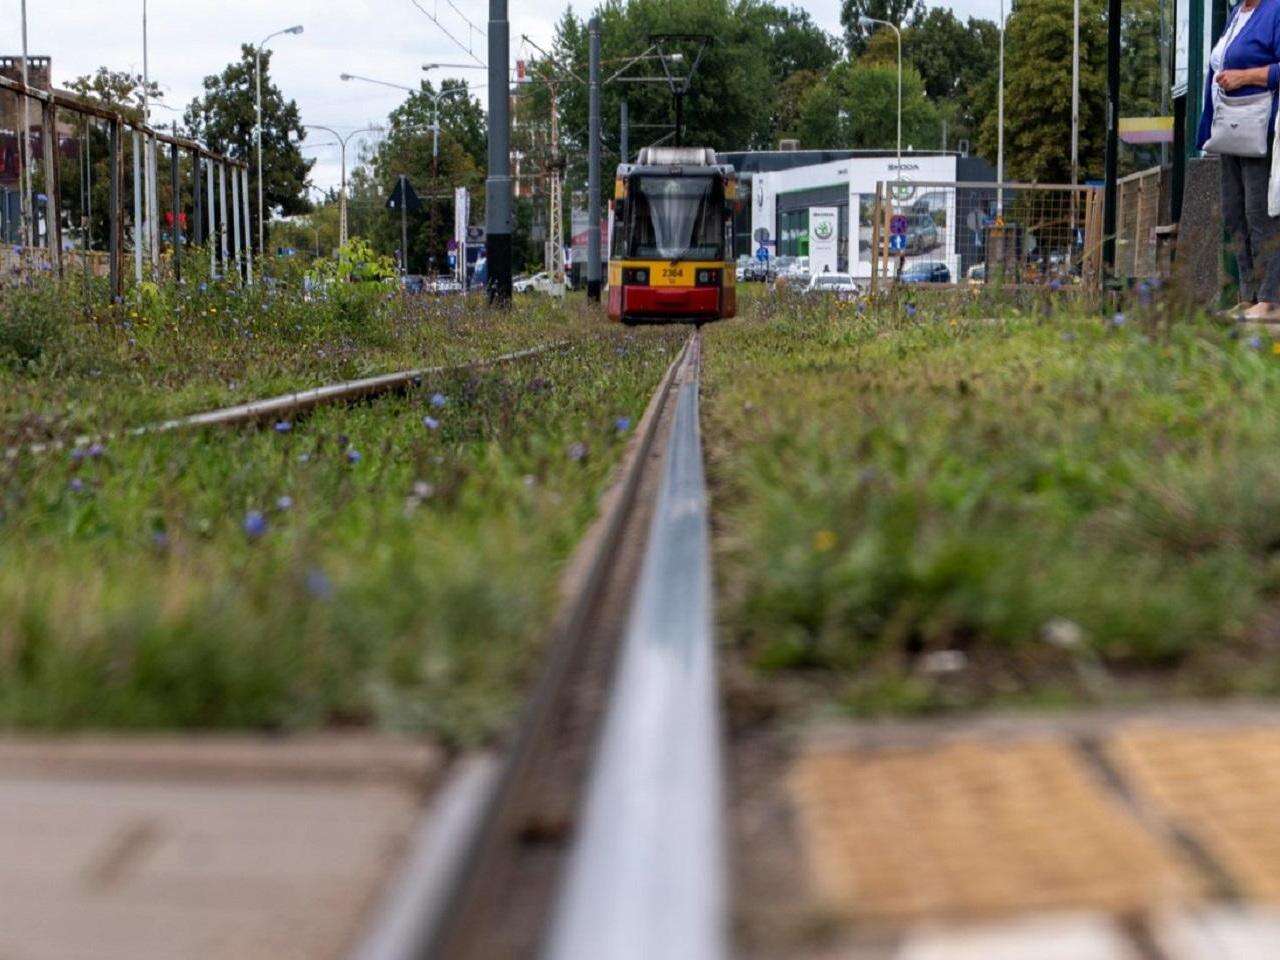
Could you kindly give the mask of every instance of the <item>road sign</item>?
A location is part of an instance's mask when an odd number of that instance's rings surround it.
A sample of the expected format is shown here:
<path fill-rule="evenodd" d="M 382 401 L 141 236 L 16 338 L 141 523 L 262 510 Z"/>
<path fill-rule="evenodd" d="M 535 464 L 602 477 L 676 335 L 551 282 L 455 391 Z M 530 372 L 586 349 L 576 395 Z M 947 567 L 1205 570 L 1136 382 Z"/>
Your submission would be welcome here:
<path fill-rule="evenodd" d="M 455 268 L 457 265 L 457 258 L 456 253 L 450 252 L 447 258 L 449 268 Z"/>
<path fill-rule="evenodd" d="M 769 252 L 766 246 L 761 245 L 757 250 L 755 256 L 758 261 L 765 262 L 769 259 Z"/>
<path fill-rule="evenodd" d="M 895 234 L 890 236 L 889 241 L 889 248 L 891 252 L 905 252 L 907 245 L 907 237 L 903 234 Z"/>
<path fill-rule="evenodd" d="M 906 216 L 901 214 L 896 214 L 890 218 L 890 234 L 894 236 L 906 235 L 908 228 L 908 221 Z"/>
<path fill-rule="evenodd" d="M 770 232 L 768 228 L 763 226 L 756 229 L 754 233 L 754 239 L 760 243 L 767 243 L 770 239 Z"/>
<path fill-rule="evenodd" d="M 415 213 L 421 211 L 423 205 L 407 177 L 399 177 L 396 185 L 386 203 L 387 208 L 393 210 L 400 210 L 402 205 L 409 212 Z"/>

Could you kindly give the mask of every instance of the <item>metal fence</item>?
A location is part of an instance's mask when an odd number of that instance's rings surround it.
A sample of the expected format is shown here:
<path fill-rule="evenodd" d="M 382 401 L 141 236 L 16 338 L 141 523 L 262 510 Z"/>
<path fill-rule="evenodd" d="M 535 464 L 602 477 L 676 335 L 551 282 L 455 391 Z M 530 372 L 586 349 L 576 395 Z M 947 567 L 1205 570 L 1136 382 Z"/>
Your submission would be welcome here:
<path fill-rule="evenodd" d="M 1115 277 L 1125 279 L 1149 278 L 1157 275 L 1160 271 L 1157 233 L 1156 229 L 1167 216 L 1163 196 L 1167 171 L 1160 167 L 1154 167 L 1119 178 L 1117 185 L 1117 228 L 1115 254 Z"/>
<path fill-rule="evenodd" d="M 940 285 L 1029 285 L 1096 293 L 1102 286 L 1102 192 L 1098 187 L 984 182 L 901 181 L 878 182 L 875 198 L 864 198 L 858 219 L 858 258 L 871 261 L 872 292 L 898 282 Z"/>
<path fill-rule="evenodd" d="M 247 163 L 216 152 L 195 141 L 151 127 L 110 104 L 60 91 L 34 87 L 0 74 L 1 133 L 16 143 L 17 175 L 15 188 L 5 188 L 0 213 L 0 238 L 11 245 L 3 260 L 7 270 L 21 275 L 41 270 L 62 277 L 70 268 L 101 275 L 104 256 L 113 297 L 122 296 L 126 245 L 132 250 L 135 280 L 165 272 L 180 276 L 182 249 L 209 241 L 210 272 L 252 280 L 252 240 Z M 106 155 L 108 188 L 103 230 L 93 235 L 92 193 L 83 178 L 93 170 L 93 144 L 98 143 L 98 161 Z M 69 183 L 79 186 L 80 210 L 69 210 L 64 203 Z M 125 154 L 131 154 L 132 178 L 125 176 Z M 168 257 L 161 258 L 161 247 L 168 243 Z M 76 184 L 73 164 L 78 164 L 80 180 Z"/>

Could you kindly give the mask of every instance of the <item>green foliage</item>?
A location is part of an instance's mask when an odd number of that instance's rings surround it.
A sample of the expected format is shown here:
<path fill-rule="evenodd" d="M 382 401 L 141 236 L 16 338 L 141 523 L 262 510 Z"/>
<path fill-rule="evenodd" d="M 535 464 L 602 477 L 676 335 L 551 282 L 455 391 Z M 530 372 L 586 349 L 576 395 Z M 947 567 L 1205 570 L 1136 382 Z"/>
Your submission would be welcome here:
<path fill-rule="evenodd" d="M 866 16 L 891 23 L 901 28 L 924 17 L 924 0 L 843 0 L 841 7 L 841 22 L 845 31 L 845 45 L 851 57 L 856 58 L 864 52 L 871 36 L 876 28 L 867 29 L 859 24 L 859 17 Z"/>
<path fill-rule="evenodd" d="M 190 130 L 216 152 L 255 162 L 253 178 L 256 192 L 255 87 L 255 47 L 242 43 L 240 59 L 229 64 L 221 74 L 206 76 L 203 82 L 204 95 L 188 105 L 184 120 Z M 315 161 L 302 156 L 299 145 L 306 135 L 296 101 L 286 99 L 270 77 L 271 51 L 261 52 L 263 184 L 266 212 L 278 209 L 286 216 L 306 212 L 310 206 L 306 193 L 307 177 Z M 258 207 L 254 202 L 250 205 L 253 237 L 259 237 Z"/>
<path fill-rule="evenodd" d="M 842 63 L 831 72 L 826 83 L 814 86 L 801 97 L 794 133 L 806 147 L 892 148 L 896 142 L 898 79 L 897 67 L 879 63 L 859 64 Z M 926 98 L 922 78 L 914 69 L 905 68 L 902 79 L 902 147 L 930 148 L 940 139 L 938 109 Z"/>
<path fill-rule="evenodd" d="M 34 287 L 8 287 L 0 290 L 0 366 L 35 366 L 49 352 L 56 352 L 65 337 L 69 321 L 66 302 L 52 284 L 40 284 Z"/>
<path fill-rule="evenodd" d="M 353 237 L 338 249 L 335 257 L 318 259 L 312 266 L 317 278 L 344 283 L 376 282 L 396 277 L 396 267 L 391 257 L 377 253 L 367 241 L 359 237 Z"/>
<path fill-rule="evenodd" d="M 1005 170 L 1007 179 L 1062 183 L 1070 181 L 1071 84 L 1073 0 L 1021 0 L 1013 6 L 1006 32 L 1005 135 Z M 1105 7 L 1100 0 L 1082 0 L 1080 34 L 1080 159 L 1082 178 L 1101 177 L 1105 139 Z M 997 156 L 998 115 L 992 107 L 982 121 L 978 149 L 990 160 Z M 992 88 L 990 103 L 995 104 L 994 76 L 987 78 Z"/>
<path fill-rule="evenodd" d="M 475 744 L 505 727 L 522 701 L 556 597 L 557 572 L 594 513 L 596 500 L 630 436 L 617 418 L 636 420 L 683 337 L 683 330 L 623 331 L 532 302 L 502 314 L 475 303 L 396 300 L 391 327 L 416 366 L 476 358 L 567 336 L 571 346 L 502 367 L 427 376 L 418 390 L 368 403 L 320 408 L 280 429 L 254 427 L 111 439 L 94 453 L 23 455 L 0 472 L 0 603 L 8 622 L 0 654 L 0 727 L 305 728 L 355 724 L 424 732 L 452 744 Z M 257 391 L 294 355 L 344 350 L 343 341 L 359 342 L 356 363 L 380 354 L 352 331 L 336 330 L 326 304 L 280 293 L 249 308 L 231 291 L 203 291 L 204 326 L 184 315 L 182 333 L 168 329 L 189 292 L 161 286 L 121 331 L 157 353 L 179 337 L 196 341 L 191 375 L 199 375 L 221 353 Z M 131 397 L 131 414 L 158 406 L 173 387 L 170 377 L 141 362 L 113 388 Z M 319 313 L 322 339 L 293 328 Z M 256 355 L 247 348 L 265 338 L 275 347 Z M 87 370 L 71 380 L 98 381 Z"/>
<path fill-rule="evenodd" d="M 1280 395 L 1280 358 L 1267 341 L 1254 344 L 1197 323 L 1171 322 L 1156 309 L 1104 324 L 1059 313 L 1050 319 L 987 307 L 983 319 L 964 320 L 954 301 L 916 298 L 911 318 L 892 300 L 866 311 L 779 297 L 753 307 L 748 319 L 709 329 L 703 353 L 709 471 L 716 492 L 723 623 L 748 656 L 765 669 L 821 670 L 823 690 L 856 709 L 920 709 L 1055 697 L 1134 697 L 1156 692 L 1276 691 L 1280 677 L 1270 653 L 1275 602 L 1280 598 L 1280 425 L 1270 413 Z M 953 672 L 933 672 L 928 653 L 960 650 L 965 662 Z"/>
<path fill-rule="evenodd" d="M 82 96 L 102 101 L 106 105 L 120 110 L 131 117 L 140 118 L 144 83 L 141 73 L 113 70 L 101 65 L 94 73 L 80 76 L 67 84 L 67 89 Z M 151 81 L 146 90 L 147 99 L 152 103 L 163 100 L 164 95 L 157 81 Z"/>

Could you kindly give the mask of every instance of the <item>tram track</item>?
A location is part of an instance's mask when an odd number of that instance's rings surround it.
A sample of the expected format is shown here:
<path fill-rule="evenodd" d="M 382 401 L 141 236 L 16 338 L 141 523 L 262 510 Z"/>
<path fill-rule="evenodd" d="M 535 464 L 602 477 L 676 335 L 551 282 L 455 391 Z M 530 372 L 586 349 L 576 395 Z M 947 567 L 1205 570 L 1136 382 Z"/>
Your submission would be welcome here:
<path fill-rule="evenodd" d="M 70 440 L 57 440 L 7 447 L 4 458 L 12 461 L 25 454 L 32 455 L 84 448 L 121 439 L 212 427 L 232 427 L 278 419 L 294 418 L 321 406 L 355 402 L 395 394 L 419 385 L 428 377 L 498 366 L 543 354 L 569 345 L 573 341 L 565 339 L 499 355 L 455 364 L 410 369 L 334 383 L 169 419 L 136 427 L 92 435 L 82 435 Z"/>
<path fill-rule="evenodd" d="M 700 337 L 695 330 L 656 388 L 596 521 L 580 543 L 561 582 L 561 604 L 549 636 L 543 673 L 503 752 L 464 759 L 434 798 L 399 874 L 354 955 L 357 960 L 473 960 L 498 956 L 580 960 L 681 955 L 696 960 L 719 960 L 726 952 L 718 713 L 711 634 L 711 587 L 705 490 L 697 415 Z"/>

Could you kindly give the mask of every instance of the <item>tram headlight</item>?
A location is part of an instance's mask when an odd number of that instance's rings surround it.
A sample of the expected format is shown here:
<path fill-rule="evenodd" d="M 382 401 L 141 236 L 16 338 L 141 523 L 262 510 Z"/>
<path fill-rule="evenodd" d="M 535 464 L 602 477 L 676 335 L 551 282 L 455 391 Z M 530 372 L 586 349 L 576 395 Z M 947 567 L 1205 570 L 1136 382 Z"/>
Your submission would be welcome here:
<path fill-rule="evenodd" d="M 622 272 L 622 281 L 623 285 L 630 285 L 647 286 L 649 283 L 649 272 L 648 268 L 624 268 Z"/>
<path fill-rule="evenodd" d="M 699 269 L 696 273 L 696 284 L 699 286 L 716 286 L 720 285 L 721 279 L 721 271 L 714 269 Z"/>

